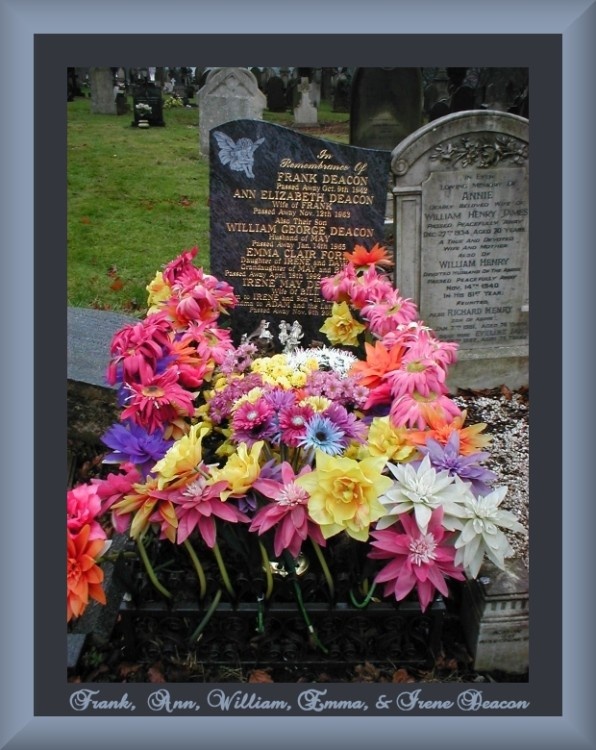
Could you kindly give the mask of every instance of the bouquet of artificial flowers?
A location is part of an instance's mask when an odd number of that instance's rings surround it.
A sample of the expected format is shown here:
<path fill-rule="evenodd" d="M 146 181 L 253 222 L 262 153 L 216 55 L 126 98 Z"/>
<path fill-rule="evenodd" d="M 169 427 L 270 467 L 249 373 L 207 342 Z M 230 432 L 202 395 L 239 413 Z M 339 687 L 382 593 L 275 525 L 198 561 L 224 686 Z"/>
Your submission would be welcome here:
<path fill-rule="evenodd" d="M 106 447 L 104 462 L 116 470 L 67 492 L 68 560 L 68 620 L 81 616 L 90 598 L 104 603 L 101 562 L 109 537 L 115 531 L 133 538 L 153 585 L 166 597 L 171 596 L 151 566 L 146 546 L 151 543 L 185 547 L 198 577 L 198 598 L 205 599 L 207 588 L 201 559 L 206 553 L 215 556 L 223 588 L 234 598 L 234 585 L 220 547 L 221 532 L 230 527 L 241 531 L 247 544 L 257 548 L 268 577 L 267 596 L 272 592 L 268 561 L 277 561 L 293 572 L 306 543 L 315 551 L 333 597 L 334 576 L 325 554 L 331 541 L 341 538 L 359 546 L 376 567 L 372 585 L 365 588 L 367 604 L 375 591 L 398 602 L 415 591 L 423 612 L 437 593 L 449 596 L 448 581 L 476 578 L 485 557 L 502 569 L 512 550 L 507 533 L 525 533 L 522 525 L 502 505 L 507 488 L 494 486 L 495 476 L 485 465 L 489 457 L 486 424 L 470 424 L 447 392 L 446 377 L 458 349 L 454 343 L 440 341 L 419 318 L 415 302 L 401 297 L 386 271 L 391 265 L 385 249 L 376 244 L 371 250 L 356 245 L 339 273 L 321 280 L 321 293 L 332 308 L 322 328 L 332 346 L 301 349 L 299 327 L 282 324 L 283 351 L 263 356 L 253 338 L 246 336 L 235 346 L 229 329 L 220 323 L 238 301 L 231 286 L 193 265 L 197 249 L 186 251 L 164 267 L 149 284 L 147 317 L 118 331 L 111 342 L 107 382 L 117 388 L 122 408 L 120 420 L 101 437 Z"/>

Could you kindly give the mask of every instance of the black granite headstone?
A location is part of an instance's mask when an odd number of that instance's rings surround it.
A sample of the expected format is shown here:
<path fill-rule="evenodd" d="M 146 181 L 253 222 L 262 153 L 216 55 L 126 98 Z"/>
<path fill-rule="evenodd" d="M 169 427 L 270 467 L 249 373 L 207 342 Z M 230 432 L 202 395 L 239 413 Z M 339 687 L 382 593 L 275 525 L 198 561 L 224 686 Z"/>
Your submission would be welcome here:
<path fill-rule="evenodd" d="M 345 68 L 341 68 L 336 76 L 333 100 L 333 111 L 350 113 L 351 86 L 352 80 L 349 70 Z"/>
<path fill-rule="evenodd" d="M 273 76 L 268 79 L 266 86 L 267 106 L 268 111 L 277 112 L 285 111 L 287 107 L 285 86 L 280 76 Z"/>
<path fill-rule="evenodd" d="M 344 253 L 352 251 L 356 244 L 369 248 L 382 241 L 389 181 L 390 153 L 378 150 L 357 148 L 308 136 L 284 127 L 257 120 L 236 120 L 211 129 L 210 138 L 211 273 L 232 284 L 240 301 L 231 317 L 236 341 L 243 332 L 251 333 L 263 319 L 269 321 L 271 333 L 277 334 L 279 322 L 299 320 L 305 332 L 303 344 L 325 339 L 319 330 L 331 307 L 320 295 L 320 278 L 337 273 L 345 262 Z"/>
<path fill-rule="evenodd" d="M 153 83 L 149 82 L 135 86 L 133 94 L 133 103 L 134 119 L 130 125 L 137 126 L 139 119 L 148 119 L 150 126 L 165 126 L 165 122 L 163 118 L 163 102 L 160 89 Z M 149 105 L 151 110 L 147 117 L 141 117 L 136 109 L 136 104 L 143 103 Z"/>
<path fill-rule="evenodd" d="M 363 147 L 393 150 L 399 142 L 423 125 L 423 99 L 422 72 L 420 68 L 356 68 L 352 82 L 350 120 L 350 144 Z"/>

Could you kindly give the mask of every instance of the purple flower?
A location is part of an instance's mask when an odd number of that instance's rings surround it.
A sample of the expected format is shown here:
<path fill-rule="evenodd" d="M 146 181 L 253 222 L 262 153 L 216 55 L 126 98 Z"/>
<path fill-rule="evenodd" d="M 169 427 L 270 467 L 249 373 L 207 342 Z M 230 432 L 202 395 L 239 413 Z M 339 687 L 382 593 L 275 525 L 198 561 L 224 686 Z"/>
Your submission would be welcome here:
<path fill-rule="evenodd" d="M 115 424 L 105 432 L 101 439 L 104 444 L 113 451 L 104 458 L 104 463 L 124 463 L 129 462 L 134 464 L 142 475 L 146 477 L 155 463 L 161 459 L 173 444 L 174 440 L 165 440 L 162 433 L 157 430 L 150 434 L 141 426 L 136 424 L 130 420 L 125 420 L 124 422 Z"/>
<path fill-rule="evenodd" d="M 354 439 L 360 442 L 364 442 L 366 433 L 366 425 L 353 414 L 348 412 L 345 407 L 340 404 L 334 403 L 327 408 L 324 412 L 324 416 L 331 420 L 335 426 L 345 434 L 346 438 L 346 445 L 349 440 Z"/>
<path fill-rule="evenodd" d="M 459 450 L 460 442 L 458 433 L 454 431 L 444 446 L 433 439 L 429 439 L 426 445 L 419 447 L 420 452 L 429 457 L 432 466 L 437 470 L 446 470 L 451 476 L 456 475 L 464 481 L 470 482 L 472 491 L 476 496 L 488 494 L 491 490 L 490 486 L 496 477 L 495 473 L 481 466 L 480 463 L 490 456 L 489 452 L 479 452 L 466 456 L 460 455 Z M 421 462 L 412 462 L 413 467 Z"/>

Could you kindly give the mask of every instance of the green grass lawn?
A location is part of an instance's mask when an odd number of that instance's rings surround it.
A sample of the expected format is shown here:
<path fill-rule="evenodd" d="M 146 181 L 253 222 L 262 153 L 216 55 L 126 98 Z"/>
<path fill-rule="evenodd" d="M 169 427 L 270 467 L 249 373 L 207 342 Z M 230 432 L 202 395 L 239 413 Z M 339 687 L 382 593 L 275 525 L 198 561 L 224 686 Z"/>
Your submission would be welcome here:
<path fill-rule="evenodd" d="M 198 108 L 173 108 L 164 110 L 165 127 L 141 129 L 132 126 L 132 98 L 130 114 L 118 116 L 91 114 L 90 98 L 78 98 L 67 103 L 68 279 L 68 305 L 129 312 L 144 311 L 147 297 L 146 286 L 158 269 L 185 249 L 199 246 L 198 263 L 209 269 L 209 163 L 199 152 Z M 320 130 L 308 130 L 309 134 L 345 143 L 349 141 L 349 114 L 332 112 L 330 104 L 322 102 L 319 111 Z M 287 126 L 292 124 L 292 112 L 275 113 L 264 111 L 264 120 Z"/>

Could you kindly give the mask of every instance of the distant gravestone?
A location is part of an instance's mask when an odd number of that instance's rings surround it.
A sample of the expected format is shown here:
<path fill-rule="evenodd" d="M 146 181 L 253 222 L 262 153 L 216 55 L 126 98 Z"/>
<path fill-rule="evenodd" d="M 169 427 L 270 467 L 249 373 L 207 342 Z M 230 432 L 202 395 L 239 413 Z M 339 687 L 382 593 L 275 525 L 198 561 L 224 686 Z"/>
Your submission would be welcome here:
<path fill-rule="evenodd" d="M 156 126 L 161 127 L 165 126 L 165 122 L 163 118 L 163 102 L 161 88 L 151 81 L 145 81 L 136 84 L 133 91 L 133 108 L 134 118 L 130 125 L 134 126 L 138 126 L 140 120 L 147 120 L 150 126 Z M 136 106 L 140 104 L 150 109 L 143 111 Z"/>
<path fill-rule="evenodd" d="M 293 112 L 294 116 L 294 123 L 297 125 L 316 125 L 318 121 L 317 109 L 312 100 L 311 95 L 311 84 L 308 78 L 303 77 L 298 87 L 298 100 Z"/>
<path fill-rule="evenodd" d="M 423 97 L 422 72 L 420 68 L 357 68 L 354 73 L 351 92 L 350 127 L 350 143 L 356 146 L 391 150 L 403 139 L 423 125 Z"/>
<path fill-rule="evenodd" d="M 268 80 L 266 85 L 267 109 L 272 112 L 281 112 L 286 110 L 287 106 L 285 86 L 280 76 L 272 75 Z"/>
<path fill-rule="evenodd" d="M 116 114 L 117 110 L 114 92 L 114 77 L 111 68 L 90 67 L 89 70 L 89 78 L 91 94 L 91 112 L 94 114 Z"/>
<path fill-rule="evenodd" d="M 404 296 L 412 298 L 418 303 L 421 317 L 441 339 L 459 342 L 458 362 L 450 370 L 450 388 L 487 388 L 505 384 L 513 388 L 528 383 L 528 120 L 502 111 L 475 111 L 446 115 L 421 128 L 399 144 L 392 152 L 393 193 L 396 265 L 396 284 Z"/>
<path fill-rule="evenodd" d="M 352 79 L 348 70 L 343 67 L 338 73 L 335 79 L 333 101 L 333 112 L 343 112 L 350 113 L 350 108 L 351 84 Z"/>
<path fill-rule="evenodd" d="M 209 133 L 212 128 L 235 119 L 262 119 L 262 115 L 266 105 L 266 97 L 259 89 L 255 76 L 248 69 L 228 67 L 214 70 L 208 77 L 204 86 L 198 92 L 200 143 L 200 152 L 206 156 L 209 152 Z"/>
<path fill-rule="evenodd" d="M 529 70 L 525 68 L 484 68 L 480 70 L 478 84 L 479 98 L 484 108 L 504 111 L 510 111 L 527 91 L 529 80 Z"/>
<path fill-rule="evenodd" d="M 237 337 L 244 332 L 250 334 L 264 320 L 271 324 L 271 333 L 276 334 L 280 322 L 298 320 L 304 330 L 304 346 L 313 340 L 326 341 L 319 330 L 332 306 L 321 298 L 320 278 L 336 273 L 344 262 L 344 254 L 358 244 L 369 247 L 382 240 L 390 160 L 389 152 L 352 147 L 307 136 L 290 129 L 257 120 L 237 120 L 211 130 L 210 164 L 211 272 L 233 285 L 240 301 L 232 316 L 232 326 Z"/>

